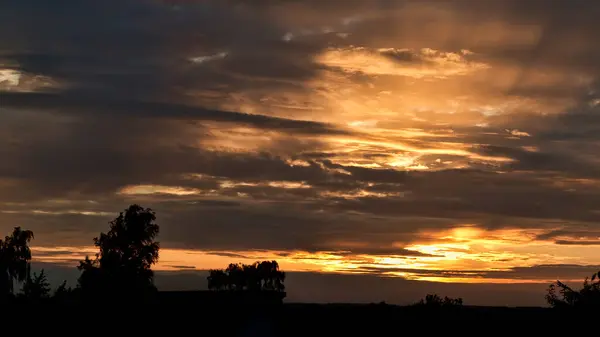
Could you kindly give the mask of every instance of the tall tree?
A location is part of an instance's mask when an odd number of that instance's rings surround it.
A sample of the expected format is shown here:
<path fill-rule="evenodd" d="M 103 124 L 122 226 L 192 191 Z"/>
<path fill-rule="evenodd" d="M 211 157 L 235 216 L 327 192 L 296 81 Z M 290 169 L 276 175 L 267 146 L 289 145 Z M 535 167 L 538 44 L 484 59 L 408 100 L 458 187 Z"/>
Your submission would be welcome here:
<path fill-rule="evenodd" d="M 21 282 L 26 280 L 29 263 L 31 259 L 31 251 L 28 245 L 31 240 L 34 236 L 32 231 L 27 230 L 23 230 L 19 227 L 15 227 L 11 235 L 0 241 L 0 300 L 13 293 L 13 281 Z"/>
<path fill-rule="evenodd" d="M 110 229 L 107 234 L 101 233 L 99 237 L 94 238 L 94 245 L 100 249 L 94 260 L 88 257 L 80 263 L 79 268 L 82 272 L 77 284 L 85 296 L 90 295 L 102 296 L 106 299 L 117 297 L 122 299 L 134 296 L 144 296 L 155 290 L 151 266 L 157 262 L 159 257 L 159 243 L 154 240 L 159 232 L 159 226 L 155 222 L 156 218 L 155 214 L 151 209 L 142 207 L 134 204 L 119 214 L 117 218 L 110 222 Z"/>

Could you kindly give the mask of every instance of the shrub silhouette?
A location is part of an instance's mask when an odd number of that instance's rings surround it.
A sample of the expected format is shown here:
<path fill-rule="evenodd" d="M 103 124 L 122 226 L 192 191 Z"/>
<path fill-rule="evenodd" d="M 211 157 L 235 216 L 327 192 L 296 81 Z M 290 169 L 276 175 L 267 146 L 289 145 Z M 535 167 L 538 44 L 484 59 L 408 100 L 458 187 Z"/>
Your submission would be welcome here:
<path fill-rule="evenodd" d="M 11 235 L 6 236 L 4 240 L 0 240 L 0 301 L 13 294 L 13 281 L 21 282 L 26 281 L 29 263 L 31 259 L 31 252 L 28 244 L 34 236 L 32 231 L 27 230 L 23 230 L 19 227 L 15 227 Z"/>
<path fill-rule="evenodd" d="M 52 297 L 56 302 L 61 303 L 69 301 L 71 299 L 73 292 L 71 288 L 67 286 L 67 282 L 65 279 L 62 284 L 57 287 Z"/>
<path fill-rule="evenodd" d="M 28 267 L 27 278 L 25 282 L 24 282 L 20 296 L 30 301 L 39 301 L 50 297 L 50 285 L 48 281 L 44 270 L 42 269 L 39 275 L 34 272 L 32 278 L 30 270 Z"/>
<path fill-rule="evenodd" d="M 425 298 L 420 300 L 416 305 L 430 307 L 435 308 L 463 307 L 463 302 L 462 298 L 454 298 L 446 297 L 442 298 L 436 294 L 428 294 Z"/>
<path fill-rule="evenodd" d="M 285 272 L 279 270 L 279 264 L 275 261 L 261 261 L 250 265 L 240 264 L 231 264 L 225 269 L 214 269 L 209 271 L 208 282 L 208 288 L 211 290 L 230 290 L 267 291 L 276 291 L 281 292 L 285 290 Z"/>
<path fill-rule="evenodd" d="M 596 309 L 596 310 L 600 309 L 600 272 L 599 272 L 592 275 L 591 280 L 587 277 L 584 281 L 582 289 L 578 290 L 575 290 L 558 280 L 549 286 L 546 298 L 547 301 L 550 306 L 556 308 Z"/>
<path fill-rule="evenodd" d="M 159 255 L 159 243 L 154 240 L 159 232 L 159 226 L 155 223 L 156 217 L 152 210 L 138 205 L 131 205 L 115 219 L 110 222 L 110 230 L 94 239 L 94 245 L 100 249 L 93 260 L 88 257 L 80 263 L 79 268 L 82 272 L 78 282 L 78 288 L 85 299 L 123 300 L 137 298 L 143 298 L 154 293 L 156 289 L 153 283 L 153 272 L 150 267 L 157 262 Z"/>

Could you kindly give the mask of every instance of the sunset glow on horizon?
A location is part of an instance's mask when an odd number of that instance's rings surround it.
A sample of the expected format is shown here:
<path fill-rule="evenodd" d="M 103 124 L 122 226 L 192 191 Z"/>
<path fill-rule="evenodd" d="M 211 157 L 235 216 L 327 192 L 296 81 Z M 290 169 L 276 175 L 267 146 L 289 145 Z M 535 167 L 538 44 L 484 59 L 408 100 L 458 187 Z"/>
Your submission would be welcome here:
<path fill-rule="evenodd" d="M 159 261 L 154 269 L 158 271 L 183 271 L 217 269 L 226 268 L 229 263 L 251 263 L 264 260 L 277 260 L 283 269 L 290 272 L 317 272 L 351 274 L 371 274 L 384 277 L 399 277 L 411 280 L 466 283 L 546 283 L 553 282 L 561 276 L 559 271 L 552 275 L 551 266 L 559 264 L 566 265 L 576 265 L 582 263 L 600 264 L 600 259 L 593 248 L 586 249 L 576 244 L 557 247 L 552 241 L 534 239 L 541 231 L 513 230 L 483 231 L 472 227 L 458 227 L 452 230 L 425 234 L 423 242 L 409 245 L 393 253 L 394 247 L 390 247 L 390 253 L 385 254 L 369 253 L 354 253 L 350 250 L 314 251 L 282 251 L 260 250 L 238 251 L 220 251 L 162 248 Z M 55 263 L 66 265 L 75 265 L 87 255 L 92 256 L 98 251 L 94 246 L 76 247 L 34 247 L 32 252 L 42 255 L 34 260 L 38 262 Z M 545 267 L 549 269 L 547 273 L 540 275 L 526 272 L 528 267 L 536 268 Z M 578 275 L 563 281 L 579 281 L 582 276 Z M 353 246 L 349 242 L 345 246 Z"/>

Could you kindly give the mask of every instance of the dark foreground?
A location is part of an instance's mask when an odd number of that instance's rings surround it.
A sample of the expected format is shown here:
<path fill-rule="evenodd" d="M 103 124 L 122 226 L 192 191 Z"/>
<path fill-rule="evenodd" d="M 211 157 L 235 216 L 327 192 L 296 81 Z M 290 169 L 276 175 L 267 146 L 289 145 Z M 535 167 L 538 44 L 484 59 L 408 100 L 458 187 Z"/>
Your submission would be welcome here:
<path fill-rule="evenodd" d="M 80 324 L 93 324 L 93 330 L 89 326 L 83 330 L 108 333 L 115 336 L 125 335 L 210 336 L 255 336 L 270 337 L 281 336 L 393 336 L 413 335 L 428 336 L 432 334 L 458 335 L 469 333 L 480 335 L 519 335 L 527 331 L 548 335 L 559 335 L 556 329 L 566 328 L 563 323 L 575 321 L 580 329 L 582 324 L 596 322 L 598 318 L 592 320 L 566 316 L 552 310 L 539 308 L 508 308 L 466 307 L 448 310 L 381 305 L 307 304 L 284 304 L 276 308 L 226 307 L 207 308 L 202 306 L 161 307 L 157 308 L 148 307 L 106 308 L 40 307 L 28 312 L 28 321 L 48 327 L 47 333 L 61 332 L 63 328 L 72 331 Z"/>
<path fill-rule="evenodd" d="M 241 336 L 378 336 L 427 335 L 441 333 L 453 335 L 473 332 L 486 335 L 507 334 L 519 334 L 526 331 L 545 332 L 555 336 L 565 322 L 594 323 L 600 316 L 590 313 L 562 312 L 547 308 L 463 307 L 398 306 L 382 304 L 313 304 L 283 303 L 271 300 L 257 303 L 230 297 L 218 301 L 218 296 L 206 297 L 204 302 L 198 302 L 198 298 L 192 293 L 177 293 L 165 296 L 159 301 L 124 305 L 108 304 L 60 304 L 48 302 L 34 305 L 21 303 L 10 308 L 12 313 L 22 317 L 25 312 L 28 321 L 48 328 L 47 332 L 60 332 L 62 328 L 77 329 L 78 324 L 84 324 L 90 332 L 108 332 L 112 335 L 148 335 Z"/>

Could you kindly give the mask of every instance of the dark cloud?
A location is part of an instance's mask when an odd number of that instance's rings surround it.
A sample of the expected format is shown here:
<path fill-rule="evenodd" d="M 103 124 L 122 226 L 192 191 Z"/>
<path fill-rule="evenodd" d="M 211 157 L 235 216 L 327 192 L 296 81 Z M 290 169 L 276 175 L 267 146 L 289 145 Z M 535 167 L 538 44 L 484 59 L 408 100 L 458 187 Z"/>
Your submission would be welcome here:
<path fill-rule="evenodd" d="M 489 146 L 481 147 L 481 152 L 490 155 L 502 155 L 516 160 L 506 167 L 513 170 L 526 171 L 554 172 L 563 176 L 582 177 L 596 178 L 600 176 L 600 172 L 598 169 L 588 157 L 554 149 L 544 149 L 539 152 L 534 152 L 519 148 Z"/>
<path fill-rule="evenodd" d="M 288 119 L 229 111 L 214 110 L 186 105 L 156 102 L 114 101 L 90 97 L 86 98 L 81 96 L 50 94 L 11 93 L 2 93 L 2 108 L 9 108 L 51 110 L 58 114 L 69 113 L 82 118 L 113 118 L 127 119 L 132 118 L 180 120 L 193 122 L 200 121 L 208 121 L 230 123 L 262 129 L 292 133 L 321 135 L 332 134 L 350 134 L 350 131 L 339 129 L 335 126 L 317 122 Z"/>
<path fill-rule="evenodd" d="M 557 240 L 556 239 L 555 244 L 564 245 L 600 245 L 600 240 Z"/>
<path fill-rule="evenodd" d="M 432 270 L 428 269 L 388 268 L 364 267 L 352 270 L 358 273 L 363 272 L 381 275 L 388 273 L 398 272 L 407 273 L 420 277 L 468 278 L 487 279 L 535 280 L 552 281 L 556 279 L 570 280 L 574 279 L 578 280 L 582 280 L 596 272 L 600 267 L 597 265 L 589 265 L 585 266 L 579 265 L 568 265 L 554 264 L 552 265 L 539 265 L 528 267 L 515 267 L 508 270 L 491 271 L 487 270 Z"/>
<path fill-rule="evenodd" d="M 213 255 L 226 257 L 231 258 L 246 258 L 246 255 L 235 253 L 230 252 L 214 251 L 208 251 L 207 254 Z"/>
<path fill-rule="evenodd" d="M 538 240 L 550 240 L 564 237 L 583 240 L 589 240 L 594 239 L 600 237 L 600 231 L 596 230 L 591 226 L 583 227 L 569 226 L 569 227 L 561 229 L 552 230 L 542 234 L 537 235 L 536 238 Z"/>
<path fill-rule="evenodd" d="M 3 59 L 15 62 L 22 71 L 49 76 L 68 85 L 70 91 L 121 97 L 167 97 L 180 94 L 180 89 L 209 89 L 225 85 L 229 87 L 256 85 L 260 82 L 247 80 L 257 76 L 274 79 L 300 80 L 310 78 L 316 69 L 308 56 L 321 47 L 306 44 L 302 47 L 285 44 L 280 37 L 286 32 L 260 11 L 236 10 L 216 1 L 189 4 L 180 10 L 169 4 L 157 2 L 140 3 L 136 1 L 104 1 L 100 3 L 84 3 L 66 0 L 58 4 L 49 4 L 43 1 L 31 0 L 13 4 L 4 3 L 3 8 L 2 32 L 14 31 L 18 34 L 3 34 L 0 50 Z M 213 55 L 227 52 L 227 57 L 216 61 L 217 68 L 191 64 L 189 58 Z M 23 16 L 31 17 L 30 22 L 6 19 Z M 270 86 L 274 82 L 261 82 Z"/>
<path fill-rule="evenodd" d="M 173 266 L 168 266 L 176 269 L 185 270 L 190 270 L 197 269 L 193 266 L 189 266 L 177 265 L 171 265 Z"/>
<path fill-rule="evenodd" d="M 35 254 L 36 258 L 40 259 L 41 258 L 42 259 L 47 256 L 58 257 L 64 256 L 65 257 L 69 256 L 73 254 L 73 252 L 68 250 L 59 250 L 45 251 L 41 250 L 43 251 L 35 251 Z"/>
<path fill-rule="evenodd" d="M 599 194 L 597 190 L 599 140 L 598 99 L 600 71 L 597 38 L 599 5 L 582 1 L 555 1 L 551 5 L 537 1 L 346 1 L 343 6 L 334 1 L 98 1 L 94 2 L 26 0 L 0 3 L 0 71 L 0 138 L 0 229 L 6 232 L 16 224 L 35 230 L 37 245 L 86 246 L 124 206 L 137 201 L 158 211 L 163 247 L 202 249 L 223 257 L 237 258 L 240 250 L 308 251 L 333 251 L 418 258 L 426 254 L 400 248 L 425 238 L 423 232 L 449 229 L 465 223 L 489 230 L 512 228 L 546 230 L 534 239 L 566 246 L 597 244 Z M 316 62 L 323 52 L 364 50 L 415 72 L 414 77 L 393 74 L 333 68 Z M 554 275 L 580 277 L 588 267 L 538 266 L 499 272 L 473 270 L 477 277 L 528 278 Z M 318 278 L 330 285 L 364 283 L 392 288 L 393 281 L 303 274 L 297 279 L 312 285 Z M 164 190 L 142 195 L 117 193 L 130 185 L 157 185 L 194 190 L 186 196 Z M 422 173 L 390 165 L 393 159 L 411 159 L 430 168 Z M 346 125 L 357 121 L 378 127 L 358 132 Z M 422 275 L 453 277 L 452 271 L 422 270 Z M 451 64 L 459 74 L 435 72 Z M 480 72 L 470 72 L 471 61 L 482 66 Z M 378 66 L 361 60 L 358 68 Z M 503 156 L 512 162 L 495 161 Z"/>
<path fill-rule="evenodd" d="M 551 185 L 527 173 L 519 174 L 505 174 L 474 170 L 449 170 L 434 172 L 413 172 L 407 173 L 373 169 L 343 167 L 344 170 L 366 172 L 370 175 L 365 181 L 378 181 L 401 182 L 401 186 L 391 186 L 397 191 L 406 191 L 400 196 L 393 196 L 385 198 L 368 197 L 340 200 L 331 206 L 337 209 L 352 210 L 390 216 L 418 216 L 461 219 L 478 218 L 484 223 L 494 216 L 509 216 L 540 219 L 555 219 L 587 221 L 595 221 L 597 217 L 595 211 L 599 196 L 595 193 L 576 193 L 565 191 L 564 187 Z"/>

